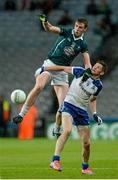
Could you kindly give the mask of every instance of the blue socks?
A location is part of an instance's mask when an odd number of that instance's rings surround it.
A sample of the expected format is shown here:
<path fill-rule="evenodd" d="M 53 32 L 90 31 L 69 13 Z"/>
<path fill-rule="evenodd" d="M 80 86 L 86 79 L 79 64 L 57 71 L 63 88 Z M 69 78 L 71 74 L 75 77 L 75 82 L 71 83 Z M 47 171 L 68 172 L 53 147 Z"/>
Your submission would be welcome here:
<path fill-rule="evenodd" d="M 52 161 L 60 161 L 60 156 L 56 155 L 54 155 Z"/>
<path fill-rule="evenodd" d="M 60 156 L 56 155 L 54 155 L 52 161 L 60 161 Z M 89 166 L 89 164 L 83 163 L 82 164 L 82 169 L 84 170 L 88 168 Z"/>
<path fill-rule="evenodd" d="M 84 170 L 88 168 L 89 166 L 89 164 L 82 163 L 82 169 Z"/>

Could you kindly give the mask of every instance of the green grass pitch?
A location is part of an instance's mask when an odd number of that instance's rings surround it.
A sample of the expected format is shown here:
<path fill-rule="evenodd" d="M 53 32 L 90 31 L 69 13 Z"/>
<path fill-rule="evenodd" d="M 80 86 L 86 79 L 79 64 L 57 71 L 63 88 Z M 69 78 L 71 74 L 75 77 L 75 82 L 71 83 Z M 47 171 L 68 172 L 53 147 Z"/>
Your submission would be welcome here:
<path fill-rule="evenodd" d="M 58 172 L 50 169 L 49 165 L 52 158 L 53 153 L 56 140 L 50 140 L 42 138 L 35 139 L 30 141 L 21 141 L 17 139 L 8 138 L 0 139 L 0 173 L 1 179 L 58 179 L 118 179 L 118 141 L 104 140 L 95 141 L 95 140 L 91 142 L 91 150 L 90 165 L 95 174 L 90 176 L 91 175 L 81 175 L 81 146 L 79 140 L 73 140 L 69 139 L 62 153 L 61 158 L 61 163 L 63 170 L 62 172 Z"/>

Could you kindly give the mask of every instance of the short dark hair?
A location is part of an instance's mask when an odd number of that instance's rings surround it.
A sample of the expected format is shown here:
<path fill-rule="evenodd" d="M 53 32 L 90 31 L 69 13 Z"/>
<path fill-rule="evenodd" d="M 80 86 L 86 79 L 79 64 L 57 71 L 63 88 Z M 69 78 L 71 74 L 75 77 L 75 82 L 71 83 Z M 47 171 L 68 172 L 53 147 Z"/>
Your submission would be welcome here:
<path fill-rule="evenodd" d="M 86 18 L 81 17 L 77 19 L 77 22 L 83 23 L 85 26 L 86 29 L 88 26 L 88 22 Z"/>
<path fill-rule="evenodd" d="M 98 63 L 102 65 L 103 66 L 102 70 L 103 68 L 104 73 L 106 73 L 108 69 L 108 66 L 106 62 L 102 60 L 97 60 L 96 64 L 97 63 Z"/>

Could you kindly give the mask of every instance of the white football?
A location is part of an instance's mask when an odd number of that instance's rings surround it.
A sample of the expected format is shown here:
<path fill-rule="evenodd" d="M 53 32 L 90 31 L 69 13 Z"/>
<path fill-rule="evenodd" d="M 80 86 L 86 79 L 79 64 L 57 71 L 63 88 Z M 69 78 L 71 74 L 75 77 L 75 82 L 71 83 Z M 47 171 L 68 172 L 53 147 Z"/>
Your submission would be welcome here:
<path fill-rule="evenodd" d="M 14 90 L 11 94 L 11 101 L 16 104 L 20 104 L 24 103 L 26 99 L 26 95 L 24 91 L 19 89 Z"/>

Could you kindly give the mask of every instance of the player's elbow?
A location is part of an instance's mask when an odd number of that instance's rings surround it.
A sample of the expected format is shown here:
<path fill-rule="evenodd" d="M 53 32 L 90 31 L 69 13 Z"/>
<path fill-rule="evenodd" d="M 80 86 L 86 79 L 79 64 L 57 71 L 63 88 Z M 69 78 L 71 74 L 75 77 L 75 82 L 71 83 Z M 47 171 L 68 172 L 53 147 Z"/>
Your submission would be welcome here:
<path fill-rule="evenodd" d="M 90 98 L 90 102 L 95 102 L 97 98 L 95 97 L 97 96 L 93 96 Z"/>

